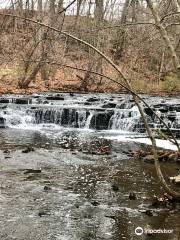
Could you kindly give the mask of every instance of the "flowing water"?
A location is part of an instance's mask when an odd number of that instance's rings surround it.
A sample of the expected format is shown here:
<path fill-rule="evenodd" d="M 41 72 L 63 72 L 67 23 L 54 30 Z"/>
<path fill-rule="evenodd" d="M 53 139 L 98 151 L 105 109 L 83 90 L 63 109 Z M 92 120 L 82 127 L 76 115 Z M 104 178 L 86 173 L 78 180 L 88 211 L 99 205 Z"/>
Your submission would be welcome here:
<path fill-rule="evenodd" d="M 63 240 L 81 240 L 107 239 L 111 240 L 128 239 L 165 239 L 170 240 L 180 239 L 180 222 L 179 205 L 170 209 L 164 208 L 155 208 L 151 206 L 153 194 L 160 196 L 163 192 L 158 182 L 153 165 L 138 159 L 133 159 L 129 152 L 148 147 L 142 143 L 147 141 L 144 125 L 139 113 L 130 96 L 126 95 L 98 94 L 48 94 L 26 96 L 5 95 L 0 98 L 0 189 L 0 239 L 5 240 L 15 239 L 20 240 L 52 240 L 56 239 Z M 166 98 L 143 96 L 147 101 L 169 126 L 178 139 L 180 138 L 180 98 Z M 169 229 L 174 231 L 169 234 L 156 234 L 150 237 L 145 234 L 138 236 L 134 232 L 137 226 L 144 228 L 161 229 Z M 179 163 L 166 163 L 162 165 L 166 176 L 173 176 L 179 174 Z M 145 108 L 150 126 L 153 130 L 160 129 L 165 132 L 165 128 L 149 110 Z M 159 142 L 161 147 L 172 148 L 171 144 L 166 141 Z M 135 193 L 136 200 L 129 200 L 129 193 Z M 152 216 L 148 216 L 147 211 L 151 210 Z"/>

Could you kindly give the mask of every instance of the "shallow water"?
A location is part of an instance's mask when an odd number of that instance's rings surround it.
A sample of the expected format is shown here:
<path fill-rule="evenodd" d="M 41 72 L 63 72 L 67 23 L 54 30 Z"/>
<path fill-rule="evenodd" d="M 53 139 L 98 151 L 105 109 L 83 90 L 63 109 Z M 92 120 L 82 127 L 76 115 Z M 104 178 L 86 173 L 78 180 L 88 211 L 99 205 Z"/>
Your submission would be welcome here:
<path fill-rule="evenodd" d="M 7 240 L 15 239 L 20 240 L 37 240 L 43 239 L 52 240 L 56 239 L 63 240 L 85 240 L 106 239 L 111 240 L 128 239 L 163 239 L 172 240 L 179 239 L 180 229 L 180 214 L 178 205 L 171 209 L 155 208 L 151 207 L 153 194 L 160 196 L 163 191 L 159 184 L 152 164 L 148 164 L 138 159 L 131 158 L 128 154 L 128 150 L 135 150 L 145 146 L 140 143 L 132 142 L 116 141 L 118 135 L 128 136 L 137 135 L 137 133 L 132 133 L 112 131 L 98 131 L 94 129 L 78 129 L 59 126 L 52 124 L 43 124 L 37 126 L 25 127 L 17 126 L 0 130 L 0 213 L 0 239 Z M 153 229 L 173 229 L 173 234 L 156 234 L 150 237 L 145 234 L 138 236 L 134 232 L 137 226 L 144 228 L 149 226 Z M 163 170 L 166 174 L 171 176 L 179 173 L 179 166 L 174 163 L 163 163 Z M 137 200 L 129 200 L 129 192 L 135 192 Z M 21 153 L 28 146 L 33 147 L 35 151 Z M 153 216 L 149 217 L 145 213 L 148 208 L 152 211 Z M 35 173 L 28 173 L 28 169 L 42 170 Z M 101 152 L 103 148 L 108 148 L 107 154 Z"/>

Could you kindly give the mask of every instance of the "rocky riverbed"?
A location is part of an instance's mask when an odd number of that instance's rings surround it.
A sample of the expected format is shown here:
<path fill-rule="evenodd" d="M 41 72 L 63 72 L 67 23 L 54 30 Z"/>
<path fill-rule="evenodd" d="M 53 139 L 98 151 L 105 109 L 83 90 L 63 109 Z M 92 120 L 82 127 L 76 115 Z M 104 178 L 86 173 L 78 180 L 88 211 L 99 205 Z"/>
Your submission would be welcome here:
<path fill-rule="evenodd" d="M 17 97 L 7 96 L 2 96 L 1 100 L 9 100 L 8 103 L 1 103 L 1 117 L 5 120 L 0 132 L 0 221 L 1 225 L 0 232 L 0 239 L 5 240 L 15 239 L 20 240 L 72 240 L 93 240 L 146 239 L 150 238 L 160 240 L 165 238 L 169 240 L 179 239 L 180 233 L 179 212 L 180 208 L 179 204 L 172 203 L 168 205 L 153 205 L 154 195 L 160 197 L 165 193 L 159 184 L 152 161 L 145 161 L 140 157 L 134 156 L 140 149 L 148 153 L 150 148 L 142 143 L 125 141 L 117 141 L 115 137 L 126 132 L 117 129 L 118 124 L 128 124 L 124 121 L 114 122 L 114 129 L 99 130 L 92 126 L 100 126 L 100 120 L 93 120 L 94 109 L 98 109 L 98 113 L 104 113 L 103 105 L 111 103 L 118 104 L 121 96 L 112 96 L 113 101 L 109 101 L 110 97 L 99 96 L 100 100 L 96 101 L 95 96 L 77 96 L 57 95 L 55 100 L 51 94 L 47 96 L 36 96 L 25 102 L 26 96 L 18 96 L 18 102 L 11 102 Z M 64 120 L 63 124 L 58 124 L 58 106 L 64 104 L 63 109 L 70 105 L 75 109 L 80 108 L 82 104 L 91 112 L 86 118 L 84 111 L 79 120 L 74 118 L 72 113 L 71 121 Z M 178 157 L 176 161 L 166 161 L 161 163 L 166 177 L 178 175 L 180 171 Z M 144 234 L 137 236 L 134 231 L 138 227 L 145 229 L 168 229 L 173 231 L 167 234 L 155 234 L 151 236 Z M 33 115 L 31 110 L 42 109 L 41 101 L 49 101 L 42 106 L 47 110 L 53 106 L 54 115 L 50 114 Z M 144 137 L 144 133 L 130 131 L 125 133 L 129 136 Z M 113 105 L 104 106 L 107 112 L 114 111 Z M 130 109 L 129 113 L 134 111 L 133 106 L 126 103 L 125 109 Z M 70 115 L 66 113 L 62 119 L 69 119 Z M 103 126 L 106 126 L 108 117 L 104 118 Z M 91 114 L 91 122 L 86 121 Z M 71 96 L 75 99 L 72 106 Z M 171 99 L 172 102 L 178 102 L 177 99 Z M 174 188 L 179 189 L 179 186 L 174 184 Z M 79 99 L 83 100 L 80 105 Z M 132 118 L 137 117 L 136 113 Z M 65 99 L 56 99 L 61 97 Z"/>

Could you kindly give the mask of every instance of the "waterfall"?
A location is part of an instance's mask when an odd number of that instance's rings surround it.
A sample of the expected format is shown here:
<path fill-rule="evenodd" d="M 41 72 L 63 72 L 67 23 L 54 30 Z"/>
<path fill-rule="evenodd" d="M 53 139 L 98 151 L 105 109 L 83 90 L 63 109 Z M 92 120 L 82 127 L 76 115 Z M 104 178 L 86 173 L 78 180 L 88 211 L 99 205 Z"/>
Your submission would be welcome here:
<path fill-rule="evenodd" d="M 84 129 L 85 128 L 86 129 L 90 129 L 90 126 L 93 115 L 94 117 L 94 112 L 92 111 L 90 111 L 90 113 L 87 119 L 86 120 Z"/>
<path fill-rule="evenodd" d="M 109 127 L 107 128 L 114 130 L 118 130 L 133 131 L 135 127 L 135 126 L 140 118 L 140 115 L 138 110 L 137 107 L 133 107 L 133 108 L 129 110 L 130 109 L 119 109 L 115 110 L 115 112 L 111 118 L 109 123 Z"/>
<path fill-rule="evenodd" d="M 145 127 L 138 109 L 131 100 L 123 99 L 112 100 L 108 103 L 106 98 L 103 102 L 101 98 L 97 99 L 100 103 L 87 102 L 84 98 L 84 96 L 79 96 L 79 98 L 63 100 L 59 103 L 47 102 L 48 101 L 43 102 L 44 97 L 36 99 L 36 98 L 31 101 L 25 98 L 18 98 L 18 101 L 10 98 L 2 98 L 0 101 L 0 128 L 7 127 L 12 128 L 33 129 L 44 128 L 53 129 L 54 125 L 62 127 L 59 129 L 66 128 L 88 129 L 101 130 L 114 130 L 145 133 Z M 168 103 L 158 104 L 154 101 L 153 109 L 168 125 L 177 136 L 180 136 L 180 104 Z M 145 107 L 145 111 L 150 127 L 156 129 L 161 129 L 162 131 L 166 131 L 164 126 L 160 122 L 157 117 L 155 117 L 152 111 Z"/>

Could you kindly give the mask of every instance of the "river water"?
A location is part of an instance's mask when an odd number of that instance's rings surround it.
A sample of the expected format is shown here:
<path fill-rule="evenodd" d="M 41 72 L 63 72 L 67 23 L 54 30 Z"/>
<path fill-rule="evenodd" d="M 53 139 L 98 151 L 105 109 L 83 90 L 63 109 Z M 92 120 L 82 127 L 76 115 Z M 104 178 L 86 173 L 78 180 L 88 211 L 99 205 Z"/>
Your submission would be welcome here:
<path fill-rule="evenodd" d="M 151 206 L 153 195 L 161 196 L 163 192 L 158 182 L 153 164 L 147 163 L 139 159 L 133 159 L 129 151 L 135 151 L 141 148 L 145 149 L 150 146 L 142 144 L 147 141 L 143 124 L 138 111 L 129 95 L 85 94 L 55 94 L 50 93 L 30 96 L 3 95 L 0 99 L 0 204 L 0 239 L 35 240 L 82 240 L 107 239 L 111 240 L 128 239 L 160 239 L 174 240 L 180 238 L 180 214 L 178 205 L 168 208 L 155 208 Z M 147 101 L 166 122 L 179 139 L 180 131 L 180 103 L 179 98 L 163 98 L 143 96 Z M 137 236 L 134 231 L 138 227 L 156 229 L 168 229 L 174 231 L 169 234 L 155 234 L 151 237 L 144 234 Z M 173 176 L 179 174 L 179 163 L 162 163 L 165 176 Z M 165 130 L 159 121 L 146 110 L 151 128 Z M 171 149 L 175 148 L 170 143 L 159 140 L 159 146 Z M 130 200 L 129 194 L 135 194 L 136 200 Z"/>

